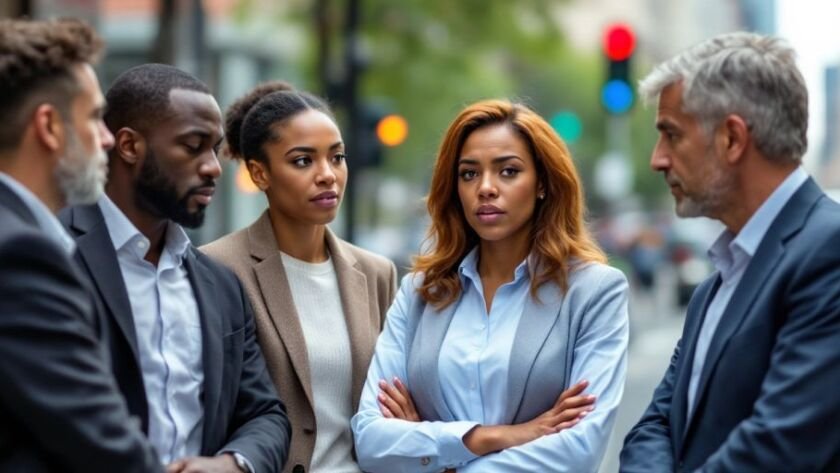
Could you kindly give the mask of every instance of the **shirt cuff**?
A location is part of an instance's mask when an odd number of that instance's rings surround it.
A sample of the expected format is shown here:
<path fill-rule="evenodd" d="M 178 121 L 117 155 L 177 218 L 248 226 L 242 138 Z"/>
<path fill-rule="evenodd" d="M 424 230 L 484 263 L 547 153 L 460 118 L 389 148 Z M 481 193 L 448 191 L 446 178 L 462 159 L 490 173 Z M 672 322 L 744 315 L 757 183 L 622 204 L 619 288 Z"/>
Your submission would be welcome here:
<path fill-rule="evenodd" d="M 244 455 L 240 452 L 235 450 L 224 450 L 219 452 L 219 455 L 224 454 L 229 454 L 233 455 L 236 460 L 240 459 L 244 462 L 249 473 L 257 473 L 253 465 L 249 459 Z M 237 464 L 239 463 L 237 460 Z"/>
<path fill-rule="evenodd" d="M 445 422 L 441 429 L 441 433 L 439 445 L 439 462 L 441 466 L 452 467 L 457 467 L 462 466 L 479 457 L 468 449 L 463 442 L 463 438 L 468 432 L 479 424 L 475 422 L 467 421 Z"/>

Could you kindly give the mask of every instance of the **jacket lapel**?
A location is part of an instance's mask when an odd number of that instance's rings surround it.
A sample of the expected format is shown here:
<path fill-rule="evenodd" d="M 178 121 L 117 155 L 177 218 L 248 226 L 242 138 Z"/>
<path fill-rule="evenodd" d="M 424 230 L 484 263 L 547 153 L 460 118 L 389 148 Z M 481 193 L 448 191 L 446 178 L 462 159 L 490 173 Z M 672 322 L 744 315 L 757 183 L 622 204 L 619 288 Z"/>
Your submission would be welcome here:
<path fill-rule="evenodd" d="M 224 332 L 222 321 L 222 314 L 218 312 L 219 307 L 214 298 L 214 284 L 208 276 L 210 269 L 205 267 L 196 257 L 195 248 L 191 246 L 185 254 L 184 262 L 197 305 L 201 322 L 202 342 L 202 358 L 204 377 L 203 403 L 204 415 L 203 439 L 207 440 L 215 438 L 215 433 L 208 431 L 217 425 L 216 417 L 221 391 L 221 381 L 224 367 L 222 339 Z"/>
<path fill-rule="evenodd" d="M 430 304 L 426 304 L 422 314 L 411 314 L 411 316 L 420 316 L 411 348 L 408 363 L 409 377 L 414 372 L 416 380 L 412 379 L 409 388 L 416 397 L 415 404 L 419 406 L 430 406 L 434 409 L 435 413 L 421 413 L 424 418 L 432 416 L 434 420 L 449 421 L 456 420 L 444 399 L 439 380 L 438 361 L 443 341 L 459 301 L 455 301 L 439 312 Z"/>
<path fill-rule="evenodd" d="M 368 363 L 373 353 L 373 339 L 374 335 L 371 329 L 372 319 L 370 313 L 370 302 L 368 296 L 366 275 L 356 268 L 356 260 L 350 252 L 345 250 L 342 244 L 328 228 L 326 234 L 326 240 L 336 272 L 342 306 L 348 331 L 351 354 L 352 372 L 352 388 L 353 410 L 358 409 L 358 401 L 366 378 Z"/>
<path fill-rule="evenodd" d="M 686 318 L 687 323 L 691 323 L 684 328 L 683 343 L 679 356 L 677 374 L 672 393 L 672 405 L 671 409 L 673 422 L 672 428 L 675 433 L 675 451 L 680 452 L 682 447 L 687 423 L 687 395 L 696 344 L 701 326 L 708 308 L 721 283 L 721 278 L 718 272 L 706 280 L 703 285 L 696 289 L 696 302 L 690 305 L 688 309 L 691 313 Z"/>
<path fill-rule="evenodd" d="M 103 216 L 97 204 L 74 207 L 70 209 L 71 220 L 70 225 L 72 231 L 77 234 L 76 241 L 79 257 L 93 280 L 101 297 L 127 342 L 135 359 L 139 363 L 139 358 L 136 332 L 130 303 L 115 249 Z"/>
<path fill-rule="evenodd" d="M 508 378 L 508 396 L 504 423 L 510 423 L 515 419 L 521 405 L 527 380 L 534 363 L 561 311 L 564 295 L 554 283 L 549 282 L 540 286 L 537 293 L 539 302 L 532 297 L 527 297 L 511 350 Z"/>
<path fill-rule="evenodd" d="M 253 268 L 260 288 L 260 292 L 265 300 L 265 306 L 277 334 L 285 346 L 293 369 L 298 377 L 310 406 L 314 406 L 307 351 L 304 337 L 298 314 L 294 306 L 291 291 L 267 211 L 248 229 L 249 242 L 251 255 L 258 261 Z"/>
<path fill-rule="evenodd" d="M 721 318 L 710 345 L 698 385 L 694 411 L 697 415 L 710 379 L 721 356 L 732 336 L 742 324 L 765 281 L 773 271 L 784 254 L 784 242 L 804 225 L 810 209 L 823 194 L 810 177 L 793 195 L 770 226 L 746 269 Z M 694 416 L 687 422 L 686 435 L 690 430 Z"/>

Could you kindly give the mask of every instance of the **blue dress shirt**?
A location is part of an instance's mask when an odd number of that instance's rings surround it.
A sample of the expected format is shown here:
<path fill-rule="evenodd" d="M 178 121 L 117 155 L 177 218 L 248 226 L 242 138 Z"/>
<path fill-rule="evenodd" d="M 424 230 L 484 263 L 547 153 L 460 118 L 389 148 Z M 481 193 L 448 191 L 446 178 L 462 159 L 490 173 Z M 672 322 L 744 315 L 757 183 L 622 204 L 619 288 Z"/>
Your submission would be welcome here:
<path fill-rule="evenodd" d="M 406 382 L 407 339 L 411 336 L 411 313 L 418 294 L 413 287 L 402 287 L 388 313 L 385 328 L 379 339 L 357 413 L 351 421 L 361 466 L 367 471 L 410 472 L 440 472 L 450 467 L 460 472 L 541 472 L 548 463 L 554 471 L 579 473 L 596 472 L 603 454 L 623 389 L 627 344 L 626 281 L 615 284 L 615 292 L 602 297 L 597 280 L 590 290 L 602 301 L 584 300 L 563 302 L 606 311 L 588 316 L 589 323 L 568 342 L 574 344 L 576 352 L 571 371 L 574 382 L 584 379 L 591 380 L 590 392 L 598 393 L 597 408 L 577 426 L 504 451 L 479 457 L 465 447 L 462 436 L 477 425 L 499 425 L 510 415 L 506 411 L 512 349 L 530 293 L 531 274 L 529 260 L 525 260 L 514 271 L 514 280 L 499 287 L 487 313 L 482 285 L 477 269 L 477 248 L 465 257 L 459 268 L 463 291 L 458 299 L 439 354 L 437 366 L 443 400 L 455 418 L 453 422 L 435 421 L 410 422 L 381 416 L 376 397 L 375 380 L 385 379 L 392 383 L 394 375 Z"/>
<path fill-rule="evenodd" d="M 709 250 L 709 257 L 720 274 L 721 282 L 706 312 L 698 337 L 693 360 L 687 396 L 687 419 L 691 419 L 695 407 L 696 393 L 708 350 L 720 321 L 728 304 L 753 256 L 756 252 L 768 229 L 784 206 L 808 178 L 807 174 L 800 166 L 781 183 L 752 216 L 737 235 L 725 229 Z"/>
<path fill-rule="evenodd" d="M 52 240 L 65 250 L 68 256 L 71 257 L 76 248 L 75 242 L 57 218 L 43 202 L 25 186 L 7 174 L 0 172 L 0 181 L 7 185 L 12 192 L 17 195 L 32 214 L 38 225 L 43 231 L 44 236 Z"/>

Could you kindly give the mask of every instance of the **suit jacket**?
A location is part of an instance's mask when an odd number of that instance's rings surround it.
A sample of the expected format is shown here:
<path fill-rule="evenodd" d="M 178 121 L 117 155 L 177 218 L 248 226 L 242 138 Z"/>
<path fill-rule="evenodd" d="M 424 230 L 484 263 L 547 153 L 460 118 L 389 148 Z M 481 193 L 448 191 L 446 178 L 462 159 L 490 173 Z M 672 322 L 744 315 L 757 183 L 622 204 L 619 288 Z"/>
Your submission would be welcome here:
<path fill-rule="evenodd" d="M 258 336 L 271 376 L 287 407 L 293 430 L 290 458 L 285 471 L 299 473 L 309 470 L 316 435 L 311 382 L 306 345 L 267 210 L 251 226 L 226 236 L 201 248 L 206 253 L 229 267 L 239 276 L 254 307 Z M 327 230 L 326 241 L 336 272 L 342 304 L 349 334 L 352 361 L 352 403 L 355 412 L 376 340 L 396 289 L 396 268 L 389 260 L 354 246 L 336 237 L 331 231 Z"/>
<path fill-rule="evenodd" d="M 557 471 L 581 473 L 597 471 L 610 436 L 624 384 L 628 335 L 627 300 L 627 280 L 621 272 L 605 265 L 593 263 L 579 266 L 570 272 L 567 291 L 563 290 L 551 281 L 538 287 L 537 296 L 526 299 L 510 352 L 505 413 L 502 423 L 508 425 L 530 421 L 553 406 L 560 394 L 572 384 L 586 378 L 591 383 L 586 392 L 599 396 L 595 409 L 581 423 L 557 435 L 547 436 L 526 444 L 476 459 L 462 444 L 459 427 L 477 420 L 456 418 L 448 406 L 441 388 L 442 383 L 459 384 L 469 390 L 464 379 L 440 379 L 439 357 L 451 322 L 458 312 L 458 300 L 440 310 L 424 302 L 417 291 L 422 284 L 422 275 L 410 274 L 404 278 L 384 331 L 379 339 L 363 393 L 360 410 L 352 420 L 360 463 L 366 471 L 379 472 L 440 471 L 455 464 L 459 471 L 480 472 L 515 471 Z M 426 422 L 409 423 L 383 418 L 377 403 L 378 381 L 395 377 L 406 380 L 419 415 Z M 454 440 L 450 426 L 460 435 Z"/>
<path fill-rule="evenodd" d="M 201 455 L 211 456 L 223 451 L 238 451 L 250 460 L 258 473 L 279 472 L 287 458 L 290 428 L 284 409 L 269 378 L 256 338 L 252 310 L 235 275 L 197 251 L 194 247 L 190 247 L 185 258 L 185 264 L 198 307 L 201 324 L 204 377 L 203 401 L 204 419 Z M 144 431 L 148 432 L 148 407 L 139 361 L 135 327 L 128 296 L 112 241 L 100 209 L 97 205 L 71 207 L 61 213 L 62 222 L 68 227 L 78 246 L 78 261 L 90 276 L 105 307 L 113 334 L 110 345 L 115 375 L 132 413 L 140 417 Z"/>
<path fill-rule="evenodd" d="M 101 339 L 105 334 L 95 308 L 95 301 L 65 250 L 45 237 L 25 204 L 4 184 L 0 181 L 0 381 L 0 472 L 55 473 L 91 471 L 158 472 L 163 470 L 153 449 L 144 438 L 138 424 L 132 420 L 109 369 L 107 353 Z"/>
<path fill-rule="evenodd" d="M 812 473 L 840 471 L 840 431 L 834 423 L 840 416 L 840 399 L 835 392 L 840 376 L 840 205 L 832 201 L 809 179 L 797 190 L 768 229 L 725 310 L 710 345 L 698 385 L 694 414 L 687 420 L 687 393 L 698 335 L 707 308 L 720 281 L 717 273 L 697 288 L 689 304 L 683 332 L 664 377 L 639 423 L 627 435 L 621 457 L 621 473 L 693 471 L 710 472 Z"/>

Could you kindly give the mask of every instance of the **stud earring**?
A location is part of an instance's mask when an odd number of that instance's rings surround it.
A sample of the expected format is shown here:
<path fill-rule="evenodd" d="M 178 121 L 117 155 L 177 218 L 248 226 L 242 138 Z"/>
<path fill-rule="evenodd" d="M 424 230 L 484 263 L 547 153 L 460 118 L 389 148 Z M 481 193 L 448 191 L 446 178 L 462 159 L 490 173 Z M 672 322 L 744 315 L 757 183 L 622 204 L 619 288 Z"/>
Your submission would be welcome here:
<path fill-rule="evenodd" d="M 545 194 L 544 192 L 540 192 L 538 195 L 538 198 L 539 200 L 543 200 L 545 198 Z"/>

